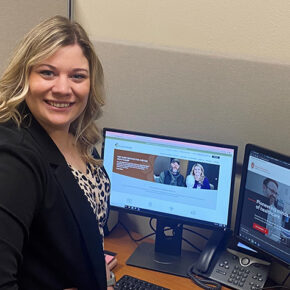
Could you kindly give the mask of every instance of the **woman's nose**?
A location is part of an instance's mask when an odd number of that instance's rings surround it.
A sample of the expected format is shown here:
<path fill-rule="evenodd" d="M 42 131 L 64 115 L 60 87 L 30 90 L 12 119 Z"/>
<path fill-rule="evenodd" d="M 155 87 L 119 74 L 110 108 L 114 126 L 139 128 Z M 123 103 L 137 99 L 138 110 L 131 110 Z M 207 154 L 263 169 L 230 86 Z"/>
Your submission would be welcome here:
<path fill-rule="evenodd" d="M 54 85 L 51 92 L 65 95 L 70 94 L 71 90 L 70 81 L 68 77 L 66 76 L 58 76 L 55 80 Z"/>

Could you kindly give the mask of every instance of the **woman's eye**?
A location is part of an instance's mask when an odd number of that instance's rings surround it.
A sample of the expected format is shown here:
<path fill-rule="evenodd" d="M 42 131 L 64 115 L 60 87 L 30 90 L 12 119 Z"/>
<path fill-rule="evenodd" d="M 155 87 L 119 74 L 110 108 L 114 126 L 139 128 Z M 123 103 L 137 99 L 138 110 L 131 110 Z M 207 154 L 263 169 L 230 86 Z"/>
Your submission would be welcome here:
<path fill-rule="evenodd" d="M 40 73 L 41 75 L 46 77 L 50 77 L 54 76 L 54 73 L 52 71 L 48 70 L 44 70 L 40 71 Z"/>
<path fill-rule="evenodd" d="M 83 74 L 75 74 L 71 77 L 74 79 L 79 81 L 87 78 L 87 76 Z"/>

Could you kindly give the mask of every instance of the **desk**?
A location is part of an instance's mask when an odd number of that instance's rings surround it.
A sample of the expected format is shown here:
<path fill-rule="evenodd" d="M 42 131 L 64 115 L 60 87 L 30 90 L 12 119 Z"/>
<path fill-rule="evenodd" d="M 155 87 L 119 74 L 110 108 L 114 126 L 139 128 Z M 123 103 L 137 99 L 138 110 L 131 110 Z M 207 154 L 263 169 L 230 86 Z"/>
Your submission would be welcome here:
<path fill-rule="evenodd" d="M 124 229 L 119 225 L 109 236 L 105 237 L 105 250 L 116 252 L 117 254 L 118 265 L 113 269 L 117 280 L 126 274 L 130 275 L 143 280 L 154 283 L 172 290 L 201 289 L 201 288 L 195 285 L 190 279 L 149 270 L 131 266 L 126 265 L 126 261 L 136 248 L 138 244 L 130 239 L 130 238 Z M 229 288 L 223 287 L 223 290 Z"/>

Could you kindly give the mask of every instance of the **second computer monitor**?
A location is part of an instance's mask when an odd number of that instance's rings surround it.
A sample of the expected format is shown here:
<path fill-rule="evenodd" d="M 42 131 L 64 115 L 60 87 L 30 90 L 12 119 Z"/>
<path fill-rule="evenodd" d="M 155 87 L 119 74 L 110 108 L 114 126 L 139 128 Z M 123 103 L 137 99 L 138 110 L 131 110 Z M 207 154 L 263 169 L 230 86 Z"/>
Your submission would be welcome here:
<path fill-rule="evenodd" d="M 273 258 L 289 266 L 290 264 L 290 157 L 249 143 L 246 147 L 243 168 L 235 230 L 235 235 L 239 241 L 245 244 L 258 253 L 262 254 L 264 259 L 269 259 Z"/>

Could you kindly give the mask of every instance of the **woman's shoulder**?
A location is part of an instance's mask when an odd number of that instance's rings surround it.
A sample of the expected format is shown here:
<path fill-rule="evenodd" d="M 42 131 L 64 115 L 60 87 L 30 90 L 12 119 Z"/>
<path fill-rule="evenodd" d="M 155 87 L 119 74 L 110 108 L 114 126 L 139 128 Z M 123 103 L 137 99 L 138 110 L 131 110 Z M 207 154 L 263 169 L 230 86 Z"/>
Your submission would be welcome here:
<path fill-rule="evenodd" d="M 17 144 L 22 142 L 24 136 L 24 132 L 22 128 L 17 126 L 12 120 L 9 121 L 4 123 L 0 123 L 0 144 L 7 144 L 5 143 L 12 144 Z"/>
<path fill-rule="evenodd" d="M 35 144 L 35 141 L 29 132 L 24 128 L 18 126 L 12 120 L 5 123 L 0 123 L 0 151 L 6 150 L 4 151 L 9 152 L 13 153 L 11 154 L 24 155 L 24 154 L 32 159 L 39 159 L 41 155 Z"/>
<path fill-rule="evenodd" d="M 35 172 L 40 180 L 46 180 L 46 168 L 44 160 L 40 153 L 33 144 L 33 138 L 27 133 L 25 129 L 19 127 L 13 122 L 0 123 L 0 161 L 7 170 L 7 172 L 12 172 L 16 181 L 16 176 L 20 181 L 20 175 L 24 176 L 31 178 L 35 180 Z"/>

